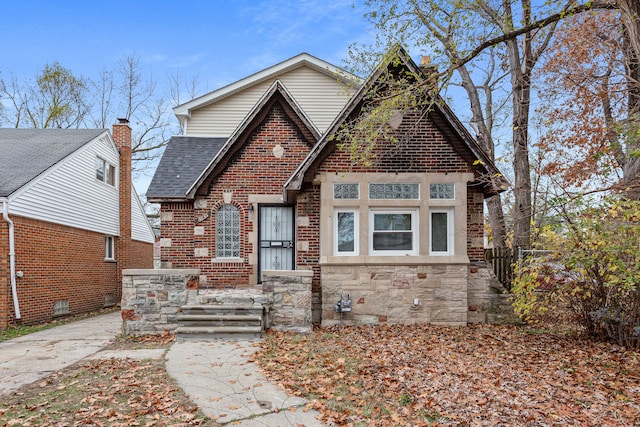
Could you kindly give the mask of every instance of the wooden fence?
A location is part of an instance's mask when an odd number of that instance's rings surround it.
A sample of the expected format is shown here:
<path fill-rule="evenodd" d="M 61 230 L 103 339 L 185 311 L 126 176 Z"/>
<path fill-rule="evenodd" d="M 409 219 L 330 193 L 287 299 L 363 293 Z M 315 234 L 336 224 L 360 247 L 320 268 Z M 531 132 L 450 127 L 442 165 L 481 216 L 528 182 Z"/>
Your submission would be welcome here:
<path fill-rule="evenodd" d="M 488 249 L 485 249 L 485 259 L 490 263 L 497 278 L 504 287 L 509 291 L 511 290 L 514 272 L 514 265 L 516 262 L 518 257 L 517 253 L 509 248 L 492 248 Z"/>

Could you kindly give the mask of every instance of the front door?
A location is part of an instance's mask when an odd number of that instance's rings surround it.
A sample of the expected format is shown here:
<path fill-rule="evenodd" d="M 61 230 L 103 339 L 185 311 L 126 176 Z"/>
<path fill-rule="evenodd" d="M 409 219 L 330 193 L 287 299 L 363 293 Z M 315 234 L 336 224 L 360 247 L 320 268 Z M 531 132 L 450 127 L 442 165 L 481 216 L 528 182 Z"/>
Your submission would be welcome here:
<path fill-rule="evenodd" d="M 294 210 L 292 206 L 259 206 L 259 276 L 261 281 L 263 270 L 294 270 Z"/>

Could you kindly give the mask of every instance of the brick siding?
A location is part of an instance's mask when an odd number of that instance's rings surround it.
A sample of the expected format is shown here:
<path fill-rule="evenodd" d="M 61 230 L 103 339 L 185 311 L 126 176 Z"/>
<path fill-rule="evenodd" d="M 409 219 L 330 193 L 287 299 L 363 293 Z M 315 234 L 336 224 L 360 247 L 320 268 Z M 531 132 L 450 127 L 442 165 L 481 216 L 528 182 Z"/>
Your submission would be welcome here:
<path fill-rule="evenodd" d="M 249 195 L 267 195 L 280 196 L 285 182 L 311 149 L 298 129 L 277 101 L 260 125 L 248 136 L 242 147 L 233 155 L 224 171 L 213 181 L 207 196 L 197 198 L 195 203 L 161 203 L 161 218 L 173 218 L 162 222 L 161 231 L 162 239 L 170 239 L 170 246 L 162 245 L 161 250 L 161 262 L 164 267 L 177 268 L 198 268 L 206 278 L 206 282 L 201 281 L 201 287 L 240 287 L 249 285 L 250 276 L 257 274 L 257 266 L 250 263 L 249 256 L 254 249 L 248 237 L 249 233 L 257 233 L 257 222 L 250 221 L 248 207 Z M 240 257 L 243 261 L 211 262 L 215 256 L 215 215 L 218 208 L 224 204 L 223 192 L 233 192 L 231 204 L 237 207 L 240 215 Z M 285 150 L 280 158 L 274 157 L 273 150 L 277 144 Z M 195 248 L 208 249 L 206 256 L 196 256 Z M 196 234 L 193 227 L 204 227 L 203 233 Z M 257 212 L 252 215 L 257 219 Z"/>
<path fill-rule="evenodd" d="M 117 280 L 117 262 L 105 261 L 105 238 L 102 234 L 36 220 L 13 216 L 15 232 L 16 271 L 23 271 L 23 278 L 17 278 L 18 297 L 23 324 L 32 324 L 52 320 L 54 303 L 59 300 L 69 300 L 70 314 L 78 314 L 103 308 L 105 294 L 112 294 L 118 302 L 122 292 Z M 8 322 L 13 324 L 15 316 L 12 302 L 10 302 Z"/>

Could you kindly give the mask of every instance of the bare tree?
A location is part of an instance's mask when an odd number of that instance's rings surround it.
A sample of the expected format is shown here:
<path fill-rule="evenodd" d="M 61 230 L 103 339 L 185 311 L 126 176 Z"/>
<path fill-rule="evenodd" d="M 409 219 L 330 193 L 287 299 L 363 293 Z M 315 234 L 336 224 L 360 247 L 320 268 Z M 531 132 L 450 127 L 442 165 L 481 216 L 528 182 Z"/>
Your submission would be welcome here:
<path fill-rule="evenodd" d="M 15 127 L 52 128 L 81 128 L 89 111 L 87 100 L 88 81 L 81 77 L 76 77 L 70 70 L 65 68 L 57 62 L 45 65 L 33 83 L 22 84 L 13 77 L 7 82 L 3 80 L 0 84 L 2 97 L 9 100 L 13 111 L 5 113 L 4 120 L 9 122 Z"/>

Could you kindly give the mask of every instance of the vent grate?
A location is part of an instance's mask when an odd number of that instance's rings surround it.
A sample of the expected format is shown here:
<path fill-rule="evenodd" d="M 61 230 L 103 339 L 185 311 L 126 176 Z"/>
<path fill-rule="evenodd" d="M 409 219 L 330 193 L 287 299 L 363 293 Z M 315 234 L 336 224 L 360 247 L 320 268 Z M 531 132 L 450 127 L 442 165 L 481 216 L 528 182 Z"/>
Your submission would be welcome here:
<path fill-rule="evenodd" d="M 67 300 L 59 300 L 54 303 L 53 314 L 53 316 L 61 316 L 65 315 L 70 314 L 69 301 Z"/>

